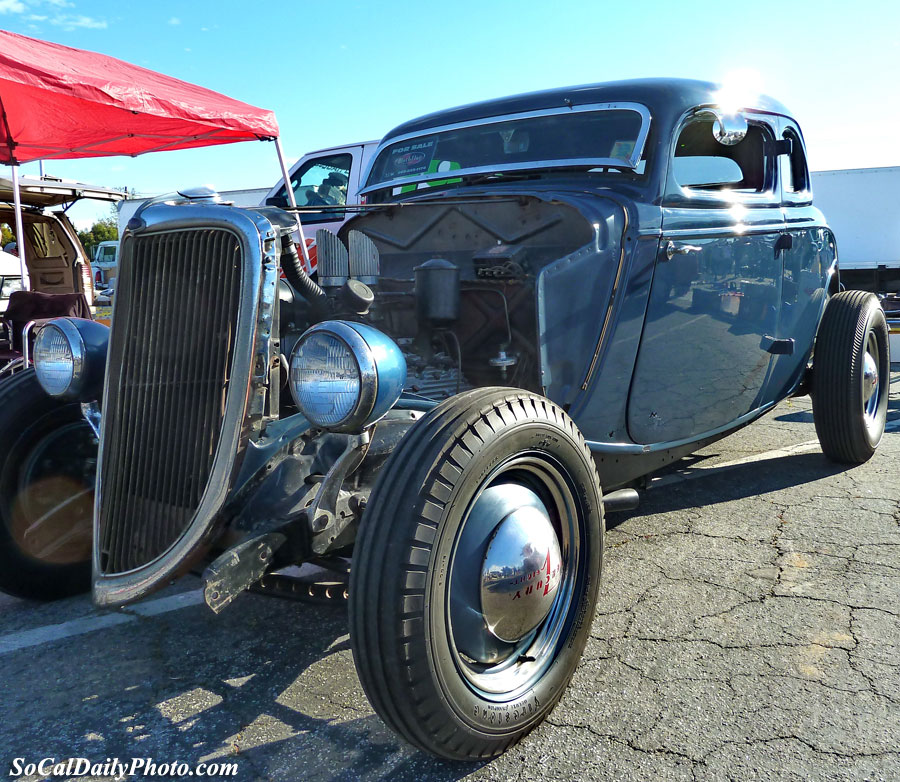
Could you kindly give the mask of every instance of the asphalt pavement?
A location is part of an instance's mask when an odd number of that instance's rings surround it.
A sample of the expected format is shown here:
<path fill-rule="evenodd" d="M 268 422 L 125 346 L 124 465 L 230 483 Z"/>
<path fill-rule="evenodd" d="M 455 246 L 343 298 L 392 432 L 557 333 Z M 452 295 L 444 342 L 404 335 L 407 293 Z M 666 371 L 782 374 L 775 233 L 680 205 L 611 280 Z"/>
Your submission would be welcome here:
<path fill-rule="evenodd" d="M 587 649 L 569 689 L 546 723 L 506 754 L 490 763 L 464 764 L 441 762 L 407 747 L 372 713 L 353 669 L 345 610 L 244 594 L 217 618 L 200 602 L 198 580 L 189 578 L 140 605 L 117 612 L 100 612 L 85 596 L 45 605 L 0 596 L 0 776 L 8 776 L 16 759 L 85 757 L 98 764 L 107 759 L 236 763 L 240 780 L 461 780 L 900 780 L 900 405 L 900 373 L 895 372 L 888 433 L 872 461 L 852 469 L 827 462 L 817 447 L 808 398 L 783 403 L 772 413 L 653 482 L 637 511 L 610 516 L 601 596 Z"/>

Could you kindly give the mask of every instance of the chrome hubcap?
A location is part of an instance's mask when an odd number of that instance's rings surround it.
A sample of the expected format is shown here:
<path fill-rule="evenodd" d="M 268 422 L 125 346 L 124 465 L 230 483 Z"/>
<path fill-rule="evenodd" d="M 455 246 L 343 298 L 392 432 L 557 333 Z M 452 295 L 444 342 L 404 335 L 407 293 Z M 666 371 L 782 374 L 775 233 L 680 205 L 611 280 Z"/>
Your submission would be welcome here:
<path fill-rule="evenodd" d="M 879 413 L 886 390 L 882 388 L 880 353 L 877 335 L 873 332 L 868 335 L 863 356 L 862 369 L 862 394 L 863 410 L 866 426 L 873 437 L 880 438 L 881 432 L 880 418 Z"/>
<path fill-rule="evenodd" d="M 526 453 L 512 457 L 495 469 L 472 500 L 457 537 L 451 563 L 447 604 L 451 650 L 458 669 L 469 685 L 484 698 L 503 701 L 532 687 L 554 660 L 573 602 L 577 573 L 581 565 L 580 532 L 582 513 L 564 468 L 551 458 Z"/>
<path fill-rule="evenodd" d="M 876 360 L 871 353 L 866 352 L 864 356 L 863 365 L 863 394 L 864 402 L 867 404 L 876 393 L 878 384 L 878 365 Z"/>
<path fill-rule="evenodd" d="M 553 604 L 561 575 L 561 557 L 558 539 L 545 509 L 529 504 L 516 509 L 498 525 L 486 551 L 481 574 L 481 607 L 489 631 L 502 641 L 514 644 L 533 630 L 547 617 Z"/>

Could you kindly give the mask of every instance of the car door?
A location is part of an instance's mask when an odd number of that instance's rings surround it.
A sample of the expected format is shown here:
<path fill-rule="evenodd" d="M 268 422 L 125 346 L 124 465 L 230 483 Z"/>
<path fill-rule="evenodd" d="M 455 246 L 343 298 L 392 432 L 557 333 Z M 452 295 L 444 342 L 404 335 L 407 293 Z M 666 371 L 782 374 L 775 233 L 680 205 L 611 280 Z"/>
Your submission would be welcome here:
<path fill-rule="evenodd" d="M 772 362 L 772 342 L 778 322 L 782 279 L 780 251 L 784 230 L 772 145 L 777 131 L 766 115 L 746 115 L 746 132 L 741 141 L 725 145 L 714 137 L 715 120 L 708 111 L 700 111 L 684 120 L 675 137 L 668 170 L 658 254 L 642 336 L 629 397 L 628 428 L 635 442 L 647 444 L 690 440 L 729 426 L 767 403 L 767 381 Z"/>
<path fill-rule="evenodd" d="M 777 336 L 784 346 L 782 353 L 776 357 L 769 382 L 769 396 L 778 399 L 786 395 L 799 383 L 805 370 L 825 301 L 825 293 L 835 269 L 836 253 L 834 237 L 825 224 L 825 218 L 814 205 L 802 134 L 793 119 L 781 118 L 779 125 L 780 138 L 784 142 L 779 159 L 782 206 L 788 239 L 784 242 L 782 292 Z"/>

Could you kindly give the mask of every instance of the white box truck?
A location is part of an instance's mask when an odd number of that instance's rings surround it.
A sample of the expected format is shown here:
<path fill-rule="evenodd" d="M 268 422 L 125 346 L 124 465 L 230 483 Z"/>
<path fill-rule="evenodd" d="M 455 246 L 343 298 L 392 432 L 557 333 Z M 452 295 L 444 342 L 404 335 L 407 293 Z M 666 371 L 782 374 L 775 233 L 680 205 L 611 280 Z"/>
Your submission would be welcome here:
<path fill-rule="evenodd" d="M 820 171 L 811 174 L 814 203 L 823 213 L 836 238 L 841 283 L 846 289 L 868 290 L 881 295 L 891 334 L 891 351 L 895 360 L 900 360 L 900 166 Z"/>
<path fill-rule="evenodd" d="M 820 171 L 811 173 L 814 202 L 822 211 L 836 238 L 841 281 L 846 288 L 869 290 L 882 294 L 900 294 L 900 166 L 889 167 Z"/>

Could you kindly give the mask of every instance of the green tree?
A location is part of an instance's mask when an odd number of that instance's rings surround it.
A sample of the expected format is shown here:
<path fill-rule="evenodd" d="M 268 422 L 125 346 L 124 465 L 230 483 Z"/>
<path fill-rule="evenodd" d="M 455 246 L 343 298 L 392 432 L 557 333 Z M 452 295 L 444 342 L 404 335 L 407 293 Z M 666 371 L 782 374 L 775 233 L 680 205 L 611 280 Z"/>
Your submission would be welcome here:
<path fill-rule="evenodd" d="M 14 234 L 7 224 L 0 224 L 0 249 L 6 246 L 9 242 L 14 241 Z"/>
<path fill-rule="evenodd" d="M 118 240 L 118 234 L 117 221 L 112 217 L 100 219 L 94 223 L 89 231 L 79 231 L 78 236 L 81 243 L 84 248 L 88 258 L 92 258 L 94 249 L 100 242 Z"/>

